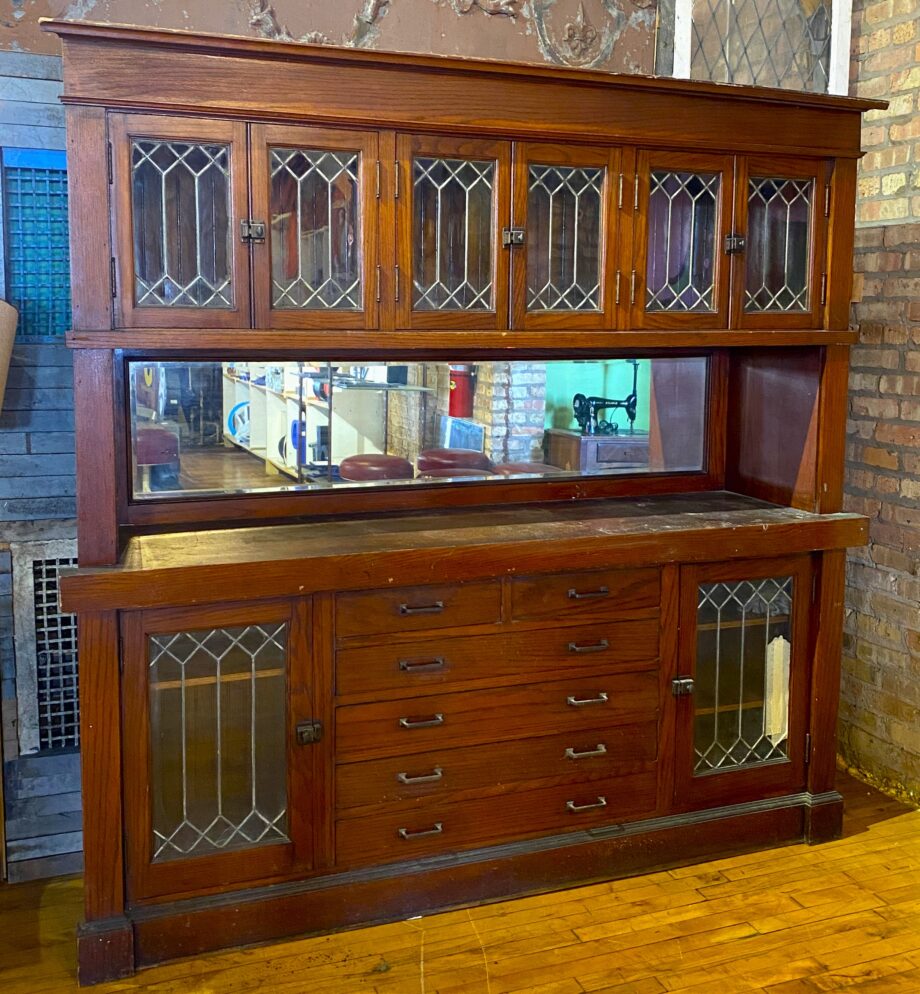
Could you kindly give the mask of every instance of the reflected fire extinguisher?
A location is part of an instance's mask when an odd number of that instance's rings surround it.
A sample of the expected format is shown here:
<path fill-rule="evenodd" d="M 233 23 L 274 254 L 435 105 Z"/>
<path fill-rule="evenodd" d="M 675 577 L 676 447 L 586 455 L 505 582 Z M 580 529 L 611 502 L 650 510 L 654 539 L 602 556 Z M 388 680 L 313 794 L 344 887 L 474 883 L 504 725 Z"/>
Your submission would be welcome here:
<path fill-rule="evenodd" d="M 475 374 L 474 367 L 470 365 L 452 364 L 449 368 L 449 401 L 448 412 L 451 417 L 464 418 L 472 417 L 473 412 L 473 397 L 475 386 Z"/>

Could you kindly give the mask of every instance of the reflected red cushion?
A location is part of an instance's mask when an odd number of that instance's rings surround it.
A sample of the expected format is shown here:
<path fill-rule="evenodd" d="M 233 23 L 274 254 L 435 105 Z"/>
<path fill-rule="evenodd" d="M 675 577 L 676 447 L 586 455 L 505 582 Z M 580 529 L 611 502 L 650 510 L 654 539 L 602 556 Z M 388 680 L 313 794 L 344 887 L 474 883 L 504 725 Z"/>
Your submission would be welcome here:
<path fill-rule="evenodd" d="M 493 465 L 491 459 L 483 453 L 468 449 L 456 448 L 436 448 L 426 450 L 420 453 L 417 462 L 419 472 L 440 469 L 466 468 L 484 470 L 493 470 Z"/>
<path fill-rule="evenodd" d="M 557 474 L 563 472 L 560 468 L 542 463 L 524 461 L 520 462 L 513 462 L 495 465 L 494 473 L 504 476 L 508 476 L 522 474 L 533 474 L 548 475 Z"/>
<path fill-rule="evenodd" d="M 491 470 L 459 466 L 457 467 L 440 467 L 426 470 L 419 473 L 419 478 L 438 478 L 461 477 L 489 477 L 495 475 Z"/>
<path fill-rule="evenodd" d="M 399 456 L 383 454 L 351 455 L 341 460 L 338 473 L 342 479 L 355 482 L 377 480 L 412 479 L 414 475 L 413 467 L 409 461 Z"/>
<path fill-rule="evenodd" d="M 136 435 L 135 456 L 137 465 L 159 465 L 179 462 L 179 441 L 177 436 L 166 428 L 158 427 L 139 428 Z"/>

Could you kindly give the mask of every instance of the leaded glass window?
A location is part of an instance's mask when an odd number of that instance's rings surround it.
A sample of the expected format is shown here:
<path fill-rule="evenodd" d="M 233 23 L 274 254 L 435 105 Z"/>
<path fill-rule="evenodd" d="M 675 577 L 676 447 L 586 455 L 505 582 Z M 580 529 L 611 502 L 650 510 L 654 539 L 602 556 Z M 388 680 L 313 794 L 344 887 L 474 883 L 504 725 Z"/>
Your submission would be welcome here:
<path fill-rule="evenodd" d="M 131 146 L 131 177 L 136 305 L 142 307 L 229 308 L 233 306 L 230 183 L 230 148 L 225 144 L 135 139 Z"/>
<path fill-rule="evenodd" d="M 793 578 L 787 577 L 701 584 L 698 591 L 697 653 L 694 683 L 694 774 L 699 775 L 788 759 L 789 692 Z"/>
<path fill-rule="evenodd" d="M 417 310 L 457 311 L 461 310 L 488 311 L 493 309 L 493 203 L 496 168 L 494 161 L 418 157 L 413 160 L 413 307 Z"/>
<path fill-rule="evenodd" d="M 149 635 L 148 656 L 153 860 L 187 857 L 288 841 L 288 816 L 286 778 L 286 720 L 288 629 L 286 622 Z"/>
<path fill-rule="evenodd" d="M 792 179 L 751 177 L 748 189 L 748 228 L 746 258 L 745 310 L 749 312 L 803 312 L 809 310 L 809 266 L 812 204 L 814 193 L 814 181 L 810 179 Z"/>
<path fill-rule="evenodd" d="M 272 306 L 278 309 L 333 310 L 359 310 L 362 305 L 361 245 L 360 236 L 359 156 L 357 152 L 280 148 L 271 148 L 270 153 L 271 187 L 271 208 Z"/>
<path fill-rule="evenodd" d="M 545 165 L 530 165 L 528 176 L 527 253 L 527 309 L 533 311 L 595 311 L 599 309 L 601 273 L 604 169 Z"/>
<path fill-rule="evenodd" d="M 718 210 L 721 176 L 717 173 L 653 171 L 650 178 L 646 289 L 646 311 L 711 312 L 716 311 L 715 292 Z"/>

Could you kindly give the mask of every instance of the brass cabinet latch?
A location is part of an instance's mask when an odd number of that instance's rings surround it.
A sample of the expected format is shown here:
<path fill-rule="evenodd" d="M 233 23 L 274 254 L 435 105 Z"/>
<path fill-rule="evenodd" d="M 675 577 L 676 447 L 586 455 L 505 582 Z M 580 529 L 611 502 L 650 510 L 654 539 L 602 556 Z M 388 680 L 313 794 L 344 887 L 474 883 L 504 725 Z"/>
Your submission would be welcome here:
<path fill-rule="evenodd" d="M 295 730 L 297 743 L 300 745 L 308 745 L 317 743 L 322 739 L 323 731 L 323 725 L 319 720 L 312 719 L 298 723 Z"/>
<path fill-rule="evenodd" d="M 691 695 L 694 690 L 694 679 L 687 677 L 680 677 L 673 680 L 671 685 L 672 693 L 675 697 Z"/>
<path fill-rule="evenodd" d="M 256 221 L 249 219 L 244 219 L 240 221 L 240 236 L 242 242 L 257 243 L 261 243 L 265 241 L 266 233 L 266 224 L 261 221 Z"/>
<path fill-rule="evenodd" d="M 502 247 L 515 247 L 525 245 L 525 229 L 521 227 L 506 227 L 502 229 Z"/>
<path fill-rule="evenodd" d="M 746 237 L 739 235 L 731 234 L 725 237 L 724 249 L 725 253 L 729 255 L 740 254 L 744 252 L 746 245 Z"/>

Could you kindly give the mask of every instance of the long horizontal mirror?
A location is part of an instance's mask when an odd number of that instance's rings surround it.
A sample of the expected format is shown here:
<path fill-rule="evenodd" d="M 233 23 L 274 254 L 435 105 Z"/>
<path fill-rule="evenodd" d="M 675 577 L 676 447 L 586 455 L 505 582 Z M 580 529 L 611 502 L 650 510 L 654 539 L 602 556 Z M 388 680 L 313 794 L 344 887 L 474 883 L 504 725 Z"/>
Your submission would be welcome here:
<path fill-rule="evenodd" d="M 447 363 L 264 362 L 129 361 L 132 492 L 135 499 L 338 488 L 483 484 L 506 480 L 701 471 L 704 467 L 708 385 L 708 358 L 698 357 Z"/>

